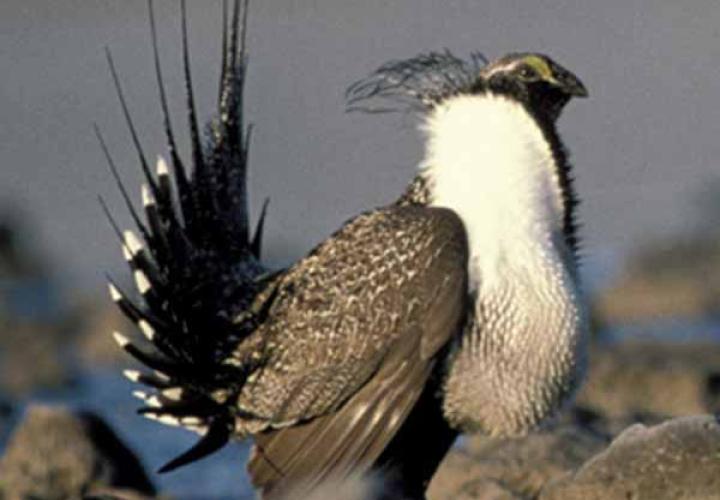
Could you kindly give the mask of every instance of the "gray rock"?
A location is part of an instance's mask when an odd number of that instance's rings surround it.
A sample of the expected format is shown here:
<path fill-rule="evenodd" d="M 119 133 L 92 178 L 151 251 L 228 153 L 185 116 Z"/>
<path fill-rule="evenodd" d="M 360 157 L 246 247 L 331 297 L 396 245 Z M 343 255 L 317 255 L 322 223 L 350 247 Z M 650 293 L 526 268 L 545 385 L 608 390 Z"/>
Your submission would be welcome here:
<path fill-rule="evenodd" d="M 453 496 L 453 500 L 524 500 L 525 497 L 520 496 L 514 493 L 506 486 L 495 480 L 483 478 L 481 479 L 464 484 L 457 493 Z"/>
<path fill-rule="evenodd" d="M 24 397 L 40 388 L 53 389 L 68 387 L 75 381 L 74 371 L 63 359 L 62 352 L 69 344 L 67 337 L 57 325 L 48 323 L 16 322 L 0 323 L 0 391 L 14 397 Z"/>
<path fill-rule="evenodd" d="M 670 416 L 682 416 L 720 411 L 720 345 L 716 343 L 703 343 L 647 342 L 635 341 L 594 347 L 591 352 L 589 372 L 586 383 L 578 395 L 577 403 L 613 419 L 624 418 L 634 414 L 652 414 Z"/>
<path fill-rule="evenodd" d="M 579 425 L 563 424 L 554 428 L 535 433 L 521 439 L 501 440 L 478 436 L 468 438 L 460 449 L 453 450 L 443 463 L 431 483 L 428 493 L 430 500 L 457 499 L 489 499 L 506 500 L 535 496 L 547 482 L 563 476 L 578 467 L 586 460 L 604 448 L 608 441 L 605 437 Z"/>
<path fill-rule="evenodd" d="M 27 411 L 24 418 L 10 437 L 5 455 L 0 459 L 0 498 L 9 500 L 31 498 L 50 500 L 77 499 L 97 488 L 112 487 L 129 489 L 142 494 L 153 495 L 155 490 L 137 458 L 118 438 L 105 422 L 92 413 L 75 413 L 63 408 L 43 406 L 32 406 Z"/>
<path fill-rule="evenodd" d="M 102 486 L 100 487 L 95 487 L 88 491 L 83 498 L 83 500 L 171 500 L 170 497 L 156 497 L 152 495 L 148 496 L 131 489 L 107 487 Z"/>
<path fill-rule="evenodd" d="M 680 500 L 720 499 L 720 426 L 716 418 L 711 416 L 693 416 L 674 419 L 653 427 L 637 424 L 628 428 L 604 451 L 594 457 L 577 470 L 547 485 L 542 491 L 539 500 Z"/>

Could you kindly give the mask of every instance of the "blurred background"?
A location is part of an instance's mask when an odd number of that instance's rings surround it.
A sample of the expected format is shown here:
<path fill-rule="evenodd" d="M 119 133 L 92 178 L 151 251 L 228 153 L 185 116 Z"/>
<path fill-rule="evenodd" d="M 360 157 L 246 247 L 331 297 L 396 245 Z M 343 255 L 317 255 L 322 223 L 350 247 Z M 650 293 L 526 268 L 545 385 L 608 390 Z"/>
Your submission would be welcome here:
<path fill-rule="evenodd" d="M 260 0 L 251 2 L 248 39 L 250 59 L 247 93 L 248 118 L 255 126 L 251 150 L 250 190 L 254 209 L 268 196 L 271 200 L 266 229 L 266 259 L 279 266 L 295 260 L 355 213 L 393 200 L 411 177 L 423 152 L 416 117 L 405 114 L 374 116 L 344 113 L 343 89 L 386 61 L 447 48 L 462 57 L 478 49 L 490 59 L 510 51 L 544 51 L 580 76 L 590 90 L 590 99 L 572 102 L 558 125 L 572 156 L 580 199 L 583 276 L 592 304 L 597 342 L 693 342 L 706 352 L 720 337 L 720 226 L 720 106 L 720 10 L 716 1 L 616 0 L 605 1 L 433 0 L 310 0 L 304 1 Z M 93 410 L 111 422 L 149 468 L 155 468 L 193 442 L 193 436 L 147 424 L 134 415 L 130 387 L 117 375 L 126 362 L 115 350 L 108 333 L 121 322 L 106 300 L 105 273 L 123 277 L 121 251 L 96 199 L 102 194 L 124 224 L 128 221 L 91 128 L 94 122 L 101 128 L 128 186 L 139 186 L 139 169 L 112 85 L 103 50 L 111 47 L 147 155 L 165 153 L 145 0 L 4 0 L 0 6 L 0 403 L 0 447 L 29 401 L 58 401 Z M 221 1 L 188 1 L 191 55 L 200 116 L 209 119 L 216 93 L 220 50 Z M 246 449 L 232 446 L 215 458 L 168 476 L 152 478 L 161 490 L 177 496 L 250 494 L 240 474 Z M 160 48 L 177 130 L 184 125 L 178 1 L 156 0 Z M 703 379 L 709 391 L 714 372 L 711 365 Z M 685 407 L 657 410 L 666 413 L 690 411 Z"/>

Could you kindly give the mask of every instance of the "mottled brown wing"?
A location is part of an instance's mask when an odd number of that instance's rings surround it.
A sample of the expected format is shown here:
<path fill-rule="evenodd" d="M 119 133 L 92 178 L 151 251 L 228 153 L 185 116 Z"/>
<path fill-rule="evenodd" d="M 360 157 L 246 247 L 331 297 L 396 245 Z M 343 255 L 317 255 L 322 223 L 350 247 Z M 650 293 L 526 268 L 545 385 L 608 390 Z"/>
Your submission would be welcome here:
<path fill-rule="evenodd" d="M 420 395 L 436 363 L 435 354 L 456 333 L 463 316 L 466 294 L 467 243 L 461 220 L 450 210 L 418 207 L 392 207 L 357 217 L 287 273 L 270 316 L 274 319 L 265 329 L 274 354 L 247 392 L 241 396 L 243 408 L 267 419 L 279 428 L 256 435 L 256 449 L 249 468 L 254 484 L 272 498 L 314 486 L 320 482 L 366 471 L 397 432 Z"/>

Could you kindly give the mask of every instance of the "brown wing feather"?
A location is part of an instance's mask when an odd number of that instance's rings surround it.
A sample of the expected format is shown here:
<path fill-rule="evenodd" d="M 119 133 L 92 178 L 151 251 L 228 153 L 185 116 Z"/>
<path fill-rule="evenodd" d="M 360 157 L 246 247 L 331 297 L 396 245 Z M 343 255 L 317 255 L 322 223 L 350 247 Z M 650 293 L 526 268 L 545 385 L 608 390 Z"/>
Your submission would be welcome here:
<path fill-rule="evenodd" d="M 437 363 L 436 354 L 457 331 L 463 316 L 466 288 L 466 269 L 467 247 L 461 222 L 449 210 L 408 207 L 394 210 L 396 229 L 418 231 L 408 233 L 416 240 L 412 251 L 396 259 L 409 271 L 418 274 L 412 282 L 413 290 L 395 291 L 396 300 L 385 301 L 387 306 L 397 308 L 387 312 L 399 315 L 401 320 L 398 332 L 374 332 L 379 336 L 384 333 L 387 341 L 364 359 L 374 366 L 367 378 L 349 381 L 351 392 L 337 408 L 320 415 L 306 415 L 298 425 L 267 431 L 256 436 L 256 449 L 248 466 L 254 485 L 263 491 L 265 498 L 300 497 L 323 481 L 366 472 L 374 463 L 401 427 L 416 403 Z M 347 386 L 336 391 L 336 398 L 349 391 Z"/>
<path fill-rule="evenodd" d="M 324 481 L 345 478 L 351 474 L 362 474 L 369 468 L 401 424 L 422 390 L 431 365 L 415 367 L 405 367 L 386 379 L 374 379 L 367 384 L 345 405 L 337 412 L 316 418 L 304 424 L 263 434 L 256 437 L 256 449 L 249 468 L 255 486 L 263 492 L 263 498 L 304 498 L 307 493 Z"/>

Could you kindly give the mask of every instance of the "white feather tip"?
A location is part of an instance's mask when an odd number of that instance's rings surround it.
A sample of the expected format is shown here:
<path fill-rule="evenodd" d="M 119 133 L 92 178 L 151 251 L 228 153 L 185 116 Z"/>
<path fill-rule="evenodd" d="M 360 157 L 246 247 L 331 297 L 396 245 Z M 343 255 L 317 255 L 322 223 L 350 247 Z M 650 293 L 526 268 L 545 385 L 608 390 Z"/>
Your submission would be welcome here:
<path fill-rule="evenodd" d="M 129 380 L 136 383 L 139 382 L 141 374 L 139 371 L 135 370 L 129 370 L 129 369 L 123 371 L 123 375 Z"/>
<path fill-rule="evenodd" d="M 166 161 L 163 156 L 159 155 L 158 156 L 156 166 L 156 171 L 158 176 L 168 176 L 169 174 L 169 169 Z"/>
<path fill-rule="evenodd" d="M 130 344 L 130 342 L 128 338 L 119 332 L 115 331 L 114 333 L 113 331 L 113 337 L 116 342 L 121 348 L 125 348 L 126 346 Z"/>
<path fill-rule="evenodd" d="M 136 398 L 145 401 L 148 397 L 147 393 L 143 392 L 145 391 L 134 390 L 136 391 L 132 391 L 132 395 Z"/>
<path fill-rule="evenodd" d="M 125 230 L 123 234 L 125 242 L 127 249 L 133 257 L 143 249 L 143 244 L 132 230 Z"/>
<path fill-rule="evenodd" d="M 146 275 L 140 270 L 136 270 L 134 273 L 134 278 L 139 292 L 144 295 L 151 289 L 151 285 Z"/>
<path fill-rule="evenodd" d="M 121 301 L 123 297 L 121 293 L 119 291 L 112 283 L 108 283 L 108 287 L 111 298 L 113 302 L 117 302 Z"/>
<path fill-rule="evenodd" d="M 155 199 L 148 185 L 143 183 L 141 187 L 142 201 L 145 207 L 155 204 Z"/>
<path fill-rule="evenodd" d="M 161 392 L 162 396 L 168 399 L 173 401 L 177 401 L 181 400 L 183 393 L 182 388 L 178 387 L 167 389 Z"/>
<path fill-rule="evenodd" d="M 144 319 L 140 319 L 138 322 L 138 326 L 146 338 L 150 341 L 152 341 L 155 335 L 155 331 L 153 327 Z"/>

